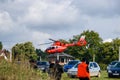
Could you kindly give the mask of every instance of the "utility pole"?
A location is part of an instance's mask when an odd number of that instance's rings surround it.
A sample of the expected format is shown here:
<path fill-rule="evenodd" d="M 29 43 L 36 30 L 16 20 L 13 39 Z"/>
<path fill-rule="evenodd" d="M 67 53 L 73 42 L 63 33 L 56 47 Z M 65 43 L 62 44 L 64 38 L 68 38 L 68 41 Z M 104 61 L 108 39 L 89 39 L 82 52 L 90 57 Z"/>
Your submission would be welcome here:
<path fill-rule="evenodd" d="M 119 62 L 120 60 L 120 45 L 119 47 Z"/>
<path fill-rule="evenodd" d="M 59 53 L 57 53 L 57 60 L 59 60 Z"/>
<path fill-rule="evenodd" d="M 10 53 L 10 62 L 12 62 L 12 53 Z"/>

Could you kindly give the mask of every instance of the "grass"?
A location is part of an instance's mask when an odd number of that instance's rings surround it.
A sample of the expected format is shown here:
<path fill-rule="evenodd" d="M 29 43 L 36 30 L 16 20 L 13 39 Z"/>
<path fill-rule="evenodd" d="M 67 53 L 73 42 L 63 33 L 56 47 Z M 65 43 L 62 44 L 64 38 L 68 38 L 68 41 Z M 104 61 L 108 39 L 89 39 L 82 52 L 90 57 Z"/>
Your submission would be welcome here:
<path fill-rule="evenodd" d="M 0 64 L 0 80 L 43 80 L 40 78 L 42 75 L 42 73 L 40 73 L 40 70 L 38 74 L 37 70 L 34 70 L 28 66 L 29 65 L 24 64 L 10 63 L 5 61 L 1 61 Z"/>
<path fill-rule="evenodd" d="M 89 79 L 94 80 L 120 80 L 120 78 L 108 78 L 107 73 L 106 71 L 101 71 L 101 77 L 100 78 L 96 77 L 92 77 Z M 62 79 L 60 80 L 80 80 L 77 78 L 69 78 L 66 73 L 63 73 L 62 75 Z M 46 78 L 42 79 L 45 80 L 51 80 L 47 77 L 50 77 L 47 75 Z M 46 74 L 47 73 L 43 73 L 43 76 L 45 76 Z"/>
<path fill-rule="evenodd" d="M 25 64 L 21 64 L 11 63 L 4 61 L 0 61 L 0 80 L 50 80 L 50 79 L 47 73 L 43 73 L 39 70 L 33 70 L 35 69 L 30 68 L 28 64 L 27 65 Z M 96 77 L 91 77 L 91 80 L 120 80 L 120 78 L 108 78 L 107 73 L 106 71 L 101 71 L 101 77 L 100 78 Z M 80 80 L 77 78 L 69 78 L 66 73 L 63 73 L 62 75 L 62 79 L 60 80 Z"/>
<path fill-rule="evenodd" d="M 100 78 L 96 77 L 92 77 L 89 79 L 94 80 L 120 80 L 120 78 L 108 78 L 107 73 L 106 71 L 101 71 L 101 77 Z M 77 78 L 68 78 L 65 72 L 62 77 L 62 80 L 80 80 Z"/>

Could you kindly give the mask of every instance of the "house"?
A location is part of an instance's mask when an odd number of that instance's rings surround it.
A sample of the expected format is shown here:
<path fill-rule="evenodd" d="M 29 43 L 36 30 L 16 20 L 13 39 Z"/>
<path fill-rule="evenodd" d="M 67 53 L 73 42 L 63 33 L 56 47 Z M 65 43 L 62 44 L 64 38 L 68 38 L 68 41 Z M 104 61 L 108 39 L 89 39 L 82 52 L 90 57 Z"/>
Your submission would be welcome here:
<path fill-rule="evenodd" d="M 12 62 L 12 54 L 10 53 L 5 49 L 1 50 L 0 51 L 0 61 L 4 59 L 7 61 Z"/>
<path fill-rule="evenodd" d="M 75 58 L 72 56 L 65 53 L 54 53 L 56 54 L 52 54 L 48 55 L 47 59 L 48 57 L 48 61 L 53 61 L 56 62 L 54 61 L 59 60 L 61 65 L 63 65 L 70 61 L 70 60 L 74 60 Z"/>
<path fill-rule="evenodd" d="M 4 58 L 7 62 L 8 61 L 7 54 L 6 55 L 6 50 L 0 50 L 0 59 Z"/>

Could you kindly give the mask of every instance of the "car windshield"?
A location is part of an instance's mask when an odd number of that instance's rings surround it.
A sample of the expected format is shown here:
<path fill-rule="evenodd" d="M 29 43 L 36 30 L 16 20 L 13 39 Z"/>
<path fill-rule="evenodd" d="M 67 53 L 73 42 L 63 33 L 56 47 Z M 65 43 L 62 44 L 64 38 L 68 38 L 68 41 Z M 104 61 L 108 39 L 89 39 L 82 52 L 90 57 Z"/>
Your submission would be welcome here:
<path fill-rule="evenodd" d="M 77 68 L 79 63 L 75 65 L 75 68 Z"/>
<path fill-rule="evenodd" d="M 97 68 L 98 67 L 96 63 L 93 63 L 94 67 Z"/>
<path fill-rule="evenodd" d="M 74 65 L 80 61 L 71 61 L 67 64 L 70 65 Z"/>
<path fill-rule="evenodd" d="M 120 68 L 120 62 L 114 65 L 116 66 L 113 67 L 117 68 Z"/>
<path fill-rule="evenodd" d="M 114 65 L 118 62 L 116 61 L 113 62 L 112 61 L 110 65 Z"/>

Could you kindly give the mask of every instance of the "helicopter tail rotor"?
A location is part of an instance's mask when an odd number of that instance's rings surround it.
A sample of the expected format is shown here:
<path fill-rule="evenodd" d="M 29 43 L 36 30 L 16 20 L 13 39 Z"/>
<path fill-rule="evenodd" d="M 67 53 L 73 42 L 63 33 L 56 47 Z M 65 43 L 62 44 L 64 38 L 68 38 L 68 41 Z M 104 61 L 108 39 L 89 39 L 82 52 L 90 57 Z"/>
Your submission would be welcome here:
<path fill-rule="evenodd" d="M 77 43 L 76 45 L 79 46 L 86 46 L 87 43 L 85 39 L 85 36 L 81 36 L 81 37 Z"/>

